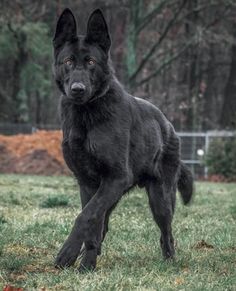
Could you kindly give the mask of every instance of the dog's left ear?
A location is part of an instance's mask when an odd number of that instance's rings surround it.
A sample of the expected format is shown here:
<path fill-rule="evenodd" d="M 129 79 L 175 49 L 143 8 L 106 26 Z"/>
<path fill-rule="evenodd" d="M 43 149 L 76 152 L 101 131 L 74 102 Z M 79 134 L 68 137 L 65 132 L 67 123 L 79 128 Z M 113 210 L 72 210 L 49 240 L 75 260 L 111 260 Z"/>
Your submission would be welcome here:
<path fill-rule="evenodd" d="M 58 48 L 62 46 L 68 41 L 72 41 L 76 39 L 77 37 L 77 26 L 75 18 L 72 12 L 69 8 L 66 8 L 62 13 L 59 18 L 57 23 L 56 30 L 53 41 L 54 48 Z"/>
<path fill-rule="evenodd" d="M 90 16 L 88 21 L 87 28 L 87 32 L 86 39 L 87 43 L 96 44 L 100 46 L 105 53 L 108 53 L 109 50 L 111 45 L 111 41 L 106 21 L 100 9 L 96 9 Z"/>

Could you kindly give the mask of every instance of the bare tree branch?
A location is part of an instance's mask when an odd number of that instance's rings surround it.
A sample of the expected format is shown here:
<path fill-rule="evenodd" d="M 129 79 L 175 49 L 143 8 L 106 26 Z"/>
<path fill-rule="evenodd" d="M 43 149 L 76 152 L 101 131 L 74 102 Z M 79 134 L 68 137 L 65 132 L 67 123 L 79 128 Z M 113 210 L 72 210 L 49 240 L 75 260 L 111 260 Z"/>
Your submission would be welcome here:
<path fill-rule="evenodd" d="M 172 1 L 170 0 L 164 0 L 158 4 L 154 9 L 140 20 L 140 22 L 139 26 L 135 29 L 135 33 L 138 35 L 141 31 L 141 30 L 145 28 L 147 24 L 149 24 L 152 19 L 161 11 L 164 6 L 170 2 Z"/>
<path fill-rule="evenodd" d="M 195 42 L 191 41 L 186 45 L 174 55 L 167 60 L 162 63 L 156 71 L 155 71 L 147 77 L 143 79 L 136 83 L 135 84 L 136 86 L 140 86 L 156 76 L 166 67 L 172 63 L 174 61 L 180 57 L 180 56 Z"/>
<path fill-rule="evenodd" d="M 196 41 L 195 36 L 193 39 L 188 42 L 186 46 L 185 46 L 179 51 L 174 55 L 167 60 L 162 63 L 159 68 L 152 73 L 147 77 L 143 79 L 136 83 L 135 84 L 136 86 L 140 86 L 156 76 L 166 67 L 181 56 L 187 49 L 195 43 L 196 43 Z M 223 13 L 217 16 L 213 21 L 209 23 L 203 28 L 202 33 L 206 32 L 209 28 L 217 22 L 227 11 L 229 7 L 228 5 L 223 12 Z"/>
<path fill-rule="evenodd" d="M 182 4 L 181 5 L 173 17 L 169 22 L 166 27 L 164 31 L 158 40 L 151 48 L 141 61 L 138 67 L 134 73 L 130 76 L 129 80 L 132 82 L 136 77 L 156 50 L 160 45 L 175 22 L 179 15 L 182 10 L 186 4 L 187 2 L 187 0 L 183 0 Z"/>
<path fill-rule="evenodd" d="M 7 96 L 7 91 L 5 90 L 1 87 L 0 88 L 0 96 L 3 96 L 1 97 L 6 98 Z"/>

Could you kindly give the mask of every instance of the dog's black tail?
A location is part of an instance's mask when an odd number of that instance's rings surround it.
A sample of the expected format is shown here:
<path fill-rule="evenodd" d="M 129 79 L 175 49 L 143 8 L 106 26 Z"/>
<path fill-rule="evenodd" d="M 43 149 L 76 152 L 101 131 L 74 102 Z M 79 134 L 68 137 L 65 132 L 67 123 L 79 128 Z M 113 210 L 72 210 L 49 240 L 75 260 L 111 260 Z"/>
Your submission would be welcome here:
<path fill-rule="evenodd" d="M 183 202 L 185 205 L 189 203 L 190 202 L 193 195 L 194 189 L 194 185 L 193 176 L 191 172 L 187 166 L 182 162 L 181 163 L 180 173 L 178 183 L 178 189 L 181 195 Z"/>

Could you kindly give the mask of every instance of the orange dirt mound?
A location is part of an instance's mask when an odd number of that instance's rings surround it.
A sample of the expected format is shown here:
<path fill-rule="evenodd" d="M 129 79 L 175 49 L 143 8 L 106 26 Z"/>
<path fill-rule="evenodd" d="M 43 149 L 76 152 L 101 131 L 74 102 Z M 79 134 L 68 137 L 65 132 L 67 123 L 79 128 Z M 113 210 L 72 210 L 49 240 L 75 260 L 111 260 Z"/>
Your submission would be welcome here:
<path fill-rule="evenodd" d="M 62 154 L 61 145 L 62 135 L 61 131 L 47 131 L 41 130 L 31 134 L 22 134 L 11 136 L 0 135 L 0 173 L 11 173 L 30 174 L 53 175 L 68 175 L 69 171 L 64 161 Z"/>

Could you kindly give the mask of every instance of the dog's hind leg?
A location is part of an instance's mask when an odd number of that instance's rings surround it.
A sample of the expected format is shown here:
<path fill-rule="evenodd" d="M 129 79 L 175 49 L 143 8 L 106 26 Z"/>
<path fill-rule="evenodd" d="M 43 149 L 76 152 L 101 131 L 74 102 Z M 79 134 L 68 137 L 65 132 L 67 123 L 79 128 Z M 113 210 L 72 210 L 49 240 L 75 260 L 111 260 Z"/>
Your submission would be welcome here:
<path fill-rule="evenodd" d="M 173 200 L 175 194 L 174 192 L 176 188 L 173 184 L 171 188 L 165 182 L 161 183 L 159 180 L 153 179 L 146 184 L 147 193 L 148 193 L 150 207 L 152 211 L 154 219 L 159 227 L 161 232 L 161 236 L 160 241 L 163 255 L 165 259 L 173 258 L 175 253 L 174 246 L 174 240 L 172 234 L 171 224 L 172 220 L 175 200 Z"/>

